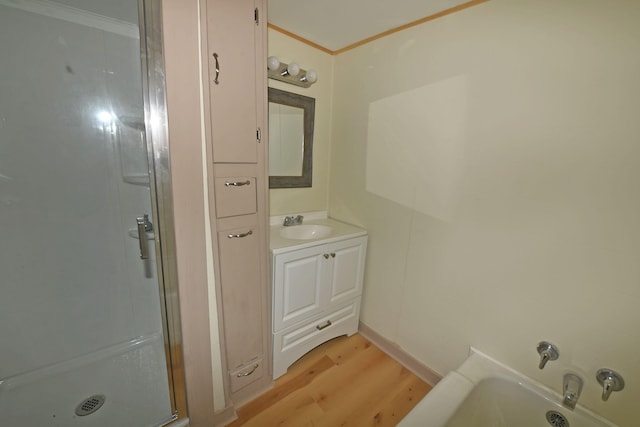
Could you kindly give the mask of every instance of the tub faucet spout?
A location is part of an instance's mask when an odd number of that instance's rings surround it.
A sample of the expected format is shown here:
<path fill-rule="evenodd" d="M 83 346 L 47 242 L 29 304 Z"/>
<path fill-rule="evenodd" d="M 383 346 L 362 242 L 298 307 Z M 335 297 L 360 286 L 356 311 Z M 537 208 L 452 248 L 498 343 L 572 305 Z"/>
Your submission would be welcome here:
<path fill-rule="evenodd" d="M 580 396 L 583 385 L 583 381 L 580 377 L 575 374 L 571 373 L 564 374 L 563 385 L 563 390 L 564 396 L 563 405 L 568 408 L 573 410 L 575 407 Z"/>

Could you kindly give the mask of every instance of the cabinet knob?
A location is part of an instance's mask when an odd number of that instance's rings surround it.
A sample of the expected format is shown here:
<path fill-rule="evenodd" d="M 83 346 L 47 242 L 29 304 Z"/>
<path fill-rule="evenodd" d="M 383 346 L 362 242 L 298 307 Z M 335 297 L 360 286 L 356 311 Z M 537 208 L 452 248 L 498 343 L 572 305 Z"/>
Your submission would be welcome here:
<path fill-rule="evenodd" d="M 318 325 L 315 327 L 319 330 L 322 330 L 328 327 L 332 326 L 332 322 L 329 320 L 328 320 L 322 325 Z"/>
<path fill-rule="evenodd" d="M 330 255 L 328 254 L 323 254 L 324 258 L 327 259 L 328 259 Z"/>
<path fill-rule="evenodd" d="M 253 232 L 254 231 L 250 230 L 244 233 L 232 234 L 228 234 L 227 238 L 243 238 L 249 236 L 253 234 Z"/>
<path fill-rule="evenodd" d="M 333 252 L 329 255 L 333 258 L 337 257 L 336 256 L 336 253 Z"/>
<path fill-rule="evenodd" d="M 215 62 L 215 75 L 214 82 L 216 85 L 219 84 L 220 67 L 219 62 L 219 56 L 217 53 L 213 53 L 213 55 Z"/>
<path fill-rule="evenodd" d="M 242 186 L 250 185 L 251 181 L 249 180 L 244 181 L 238 182 L 239 181 L 232 182 L 226 181 L 224 185 L 227 187 L 231 186 L 235 187 Z"/>

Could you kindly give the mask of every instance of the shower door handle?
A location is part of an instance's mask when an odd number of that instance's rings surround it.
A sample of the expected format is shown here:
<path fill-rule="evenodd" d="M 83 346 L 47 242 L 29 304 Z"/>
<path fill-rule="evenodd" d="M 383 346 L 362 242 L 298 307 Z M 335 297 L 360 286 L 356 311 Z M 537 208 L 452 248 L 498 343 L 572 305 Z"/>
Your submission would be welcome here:
<path fill-rule="evenodd" d="M 153 229 L 152 223 L 149 220 L 147 214 L 144 215 L 136 218 L 139 243 L 140 251 L 140 259 L 148 259 L 148 246 L 147 231 L 152 231 Z"/>

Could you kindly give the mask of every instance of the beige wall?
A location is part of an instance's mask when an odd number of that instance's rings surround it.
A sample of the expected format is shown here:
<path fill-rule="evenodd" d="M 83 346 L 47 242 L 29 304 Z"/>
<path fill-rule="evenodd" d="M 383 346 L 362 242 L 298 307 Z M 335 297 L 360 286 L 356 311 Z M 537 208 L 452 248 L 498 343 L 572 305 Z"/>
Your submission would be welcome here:
<path fill-rule="evenodd" d="M 276 56 L 284 63 L 296 62 L 304 69 L 315 69 L 318 74 L 318 81 L 309 88 L 304 88 L 269 79 L 269 86 L 279 89 L 315 98 L 315 118 L 313 176 L 313 186 L 309 188 L 287 189 L 270 189 L 270 207 L 271 215 L 310 211 L 328 211 L 328 184 L 329 156 L 331 132 L 331 122 L 333 58 L 332 56 L 273 30 L 268 29 L 268 54 Z"/>
<path fill-rule="evenodd" d="M 331 216 L 363 225 L 371 232 L 361 320 L 443 375 L 464 360 L 470 344 L 559 391 L 564 370 L 574 370 L 586 380 L 581 402 L 623 426 L 640 425 L 640 415 L 634 406 L 640 398 L 640 89 L 640 2 L 588 0 L 494 0 L 410 29 L 336 56 L 335 62 L 329 208 Z M 628 386 L 603 404 L 594 373 L 600 367 L 614 368 L 624 375 Z M 536 344 L 544 338 L 560 346 L 561 357 L 539 372 Z"/>

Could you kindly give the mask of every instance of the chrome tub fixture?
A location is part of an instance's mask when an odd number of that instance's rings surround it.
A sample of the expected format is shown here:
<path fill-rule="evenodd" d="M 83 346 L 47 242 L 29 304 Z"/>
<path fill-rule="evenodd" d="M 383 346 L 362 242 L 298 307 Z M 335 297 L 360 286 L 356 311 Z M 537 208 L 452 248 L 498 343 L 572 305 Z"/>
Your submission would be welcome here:
<path fill-rule="evenodd" d="M 548 361 L 557 360 L 559 356 L 559 352 L 558 348 L 554 345 L 545 341 L 543 341 L 538 344 L 537 348 L 538 354 L 539 352 L 540 358 L 539 369 L 543 369 Z"/>
<path fill-rule="evenodd" d="M 625 384 L 623 379 L 621 375 L 613 370 L 604 368 L 605 369 L 599 369 L 596 374 L 596 378 L 599 384 L 603 387 L 602 398 L 603 401 L 607 401 L 613 391 L 620 391 L 624 388 Z"/>
<path fill-rule="evenodd" d="M 571 373 L 566 373 L 563 378 L 563 405 L 568 408 L 572 410 L 574 409 L 580 396 L 582 389 L 583 385 L 583 381 L 578 375 Z"/>

